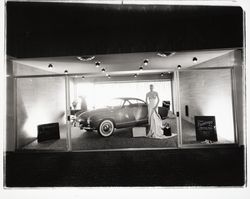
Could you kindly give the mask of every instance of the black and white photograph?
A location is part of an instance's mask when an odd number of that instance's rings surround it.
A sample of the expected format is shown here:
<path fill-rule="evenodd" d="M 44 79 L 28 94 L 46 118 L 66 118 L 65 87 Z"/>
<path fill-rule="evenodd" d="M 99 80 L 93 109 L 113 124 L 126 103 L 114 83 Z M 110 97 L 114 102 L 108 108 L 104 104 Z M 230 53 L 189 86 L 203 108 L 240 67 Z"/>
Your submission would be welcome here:
<path fill-rule="evenodd" d="M 3 185 L 5 189 L 16 188 L 75 187 L 99 187 L 204 188 L 236 188 L 245 189 L 247 185 L 246 152 L 246 57 L 245 10 L 236 2 L 227 1 L 212 5 L 210 0 L 189 4 L 184 1 L 141 1 L 121 0 L 105 1 L 65 0 L 23 1 L 6 0 L 4 5 L 5 21 L 5 80 L 6 84 L 5 125 L 3 144 L 4 167 L 3 176 Z"/>

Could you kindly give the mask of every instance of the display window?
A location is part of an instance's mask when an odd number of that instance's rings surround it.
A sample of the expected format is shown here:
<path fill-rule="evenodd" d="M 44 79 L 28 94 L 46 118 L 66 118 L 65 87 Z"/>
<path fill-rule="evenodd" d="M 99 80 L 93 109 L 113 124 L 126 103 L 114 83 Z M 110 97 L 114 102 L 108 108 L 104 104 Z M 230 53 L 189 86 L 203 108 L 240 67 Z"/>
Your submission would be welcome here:
<path fill-rule="evenodd" d="M 135 75 L 130 72 L 122 71 L 101 71 L 97 73 L 71 73 L 67 70 L 62 73 L 52 73 L 52 69 L 48 68 L 44 74 L 42 70 L 30 69 L 19 67 L 20 63 L 17 60 L 14 79 L 14 99 L 15 115 L 14 126 L 16 131 L 15 140 L 15 150 L 85 151 L 102 150 L 129 150 L 166 149 L 192 147 L 212 147 L 220 145 L 235 145 L 243 141 L 238 132 L 242 132 L 242 105 L 242 67 L 240 63 L 227 66 L 208 61 L 198 64 L 194 64 L 190 67 L 176 67 L 171 70 L 166 70 L 164 66 L 145 71 L 140 71 Z M 231 53 L 236 56 L 240 51 L 228 51 L 226 55 Z M 221 55 L 221 59 L 227 62 L 228 57 Z"/>

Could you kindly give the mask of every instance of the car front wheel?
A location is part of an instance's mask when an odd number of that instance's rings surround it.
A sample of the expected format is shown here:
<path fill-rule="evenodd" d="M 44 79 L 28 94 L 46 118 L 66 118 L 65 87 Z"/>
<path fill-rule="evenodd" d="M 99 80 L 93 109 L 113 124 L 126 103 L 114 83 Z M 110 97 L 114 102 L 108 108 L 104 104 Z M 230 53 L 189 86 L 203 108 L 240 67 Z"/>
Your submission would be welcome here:
<path fill-rule="evenodd" d="M 103 120 L 100 124 L 98 130 L 99 134 L 104 137 L 108 137 L 111 136 L 114 131 L 114 124 L 111 120 L 107 119 L 108 120 Z"/>

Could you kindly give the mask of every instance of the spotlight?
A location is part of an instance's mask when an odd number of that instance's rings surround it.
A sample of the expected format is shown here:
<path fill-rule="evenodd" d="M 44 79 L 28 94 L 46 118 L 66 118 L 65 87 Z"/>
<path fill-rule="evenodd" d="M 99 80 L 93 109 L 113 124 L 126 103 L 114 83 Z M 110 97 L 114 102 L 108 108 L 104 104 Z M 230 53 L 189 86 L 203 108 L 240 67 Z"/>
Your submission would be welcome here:
<path fill-rule="evenodd" d="M 83 58 L 81 56 L 77 56 L 77 59 L 81 61 L 83 61 Z"/>
<path fill-rule="evenodd" d="M 179 65 L 178 64 L 177 69 L 181 69 L 181 65 Z"/>
<path fill-rule="evenodd" d="M 50 64 L 49 63 L 48 68 L 52 69 L 54 67 L 52 66 L 54 65 Z"/>
<path fill-rule="evenodd" d="M 137 74 L 134 74 L 134 78 L 138 77 L 137 76 Z"/>
<path fill-rule="evenodd" d="M 94 59 L 96 57 L 94 56 L 89 56 L 83 55 L 85 56 L 77 56 L 76 58 L 81 61 L 90 61 Z"/>
<path fill-rule="evenodd" d="M 164 76 L 164 73 L 161 73 L 161 76 Z"/>
<path fill-rule="evenodd" d="M 141 67 L 140 65 L 139 70 L 142 71 L 143 69 L 142 65 Z"/>
<path fill-rule="evenodd" d="M 149 63 L 148 59 L 145 59 L 143 63 L 145 66 L 148 65 L 148 61 Z"/>
<path fill-rule="evenodd" d="M 161 57 L 167 57 L 171 56 L 175 54 L 175 52 L 158 52 L 157 55 Z"/>
<path fill-rule="evenodd" d="M 68 70 L 65 70 L 64 73 L 67 74 L 68 74 Z"/>
<path fill-rule="evenodd" d="M 102 68 L 101 72 L 102 70 L 103 74 L 105 72 L 105 68 Z"/>
<path fill-rule="evenodd" d="M 100 66 L 100 62 L 95 62 L 96 67 L 98 68 Z"/>
<path fill-rule="evenodd" d="M 198 59 L 195 57 L 193 57 L 193 62 L 196 63 L 197 63 Z"/>

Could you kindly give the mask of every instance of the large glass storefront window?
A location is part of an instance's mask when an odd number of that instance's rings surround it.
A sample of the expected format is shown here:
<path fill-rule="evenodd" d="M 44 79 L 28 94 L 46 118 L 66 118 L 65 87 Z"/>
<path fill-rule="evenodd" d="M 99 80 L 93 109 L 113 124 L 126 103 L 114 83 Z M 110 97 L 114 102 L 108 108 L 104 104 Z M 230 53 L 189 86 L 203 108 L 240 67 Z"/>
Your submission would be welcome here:
<path fill-rule="evenodd" d="M 182 143 L 183 145 L 196 144 L 226 144 L 235 142 L 234 116 L 233 109 L 232 78 L 231 69 L 211 69 L 207 70 L 201 69 L 203 70 L 195 70 L 179 71 L 179 87 L 180 99 Z"/>
<path fill-rule="evenodd" d="M 91 81 L 91 79 L 78 77 L 72 77 L 70 80 L 71 128 L 72 150 L 101 150 L 105 149 L 152 148 L 160 148 L 177 147 L 177 135 L 176 118 L 173 112 L 171 80 L 133 81 L 112 81 L 112 79 L 105 81 Z M 137 137 L 133 134 L 133 127 L 141 127 L 146 129 L 148 133 L 148 123 L 147 106 L 145 103 L 146 94 L 149 90 L 150 84 L 153 84 L 155 89 L 159 94 L 160 99 L 158 112 L 166 122 L 171 123 L 172 131 L 172 136 L 167 139 L 152 139 L 145 136 Z M 163 107 L 166 102 L 168 107 Z"/>
<path fill-rule="evenodd" d="M 65 77 L 29 77 L 27 78 L 16 78 L 16 127 L 17 131 L 16 142 L 16 149 L 18 150 L 22 149 L 27 150 L 66 150 L 66 114 L 65 85 Z"/>
<path fill-rule="evenodd" d="M 113 81 L 107 77 L 107 81 L 98 81 L 80 76 L 67 75 L 57 76 L 31 76 L 16 78 L 16 150 L 71 150 L 75 151 L 80 150 L 140 149 L 157 148 L 173 148 L 185 146 L 225 144 L 236 143 L 236 134 L 234 121 L 232 69 L 225 68 L 223 69 L 197 69 L 176 71 L 169 79 L 153 80 Z M 151 84 L 159 95 L 158 113 L 162 120 L 170 129 L 166 139 L 155 139 L 146 137 L 146 134 L 137 136 L 134 127 L 141 127 L 146 129 L 141 132 L 149 133 L 148 116 L 148 109 L 145 102 L 146 94 L 149 90 Z"/>

